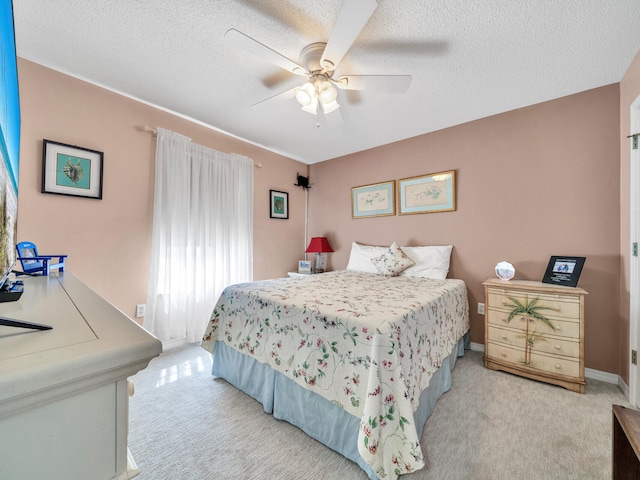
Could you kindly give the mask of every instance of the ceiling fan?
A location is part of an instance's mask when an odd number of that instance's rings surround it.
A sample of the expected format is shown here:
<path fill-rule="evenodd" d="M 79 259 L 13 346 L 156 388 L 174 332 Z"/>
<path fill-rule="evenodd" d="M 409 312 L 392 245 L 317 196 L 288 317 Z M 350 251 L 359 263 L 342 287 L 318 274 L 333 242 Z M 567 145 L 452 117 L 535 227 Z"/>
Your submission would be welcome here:
<path fill-rule="evenodd" d="M 296 75 L 307 77 L 308 81 L 301 85 L 261 101 L 254 105 L 280 97 L 289 97 L 293 92 L 303 111 L 317 115 L 319 105 L 325 115 L 338 110 L 336 87 L 346 90 L 367 90 L 391 93 L 403 93 L 410 87 L 411 75 L 342 75 L 336 78 L 334 75 L 341 61 L 377 7 L 377 0 L 344 0 L 342 7 L 328 42 L 314 42 L 301 50 L 301 64 L 293 61 L 247 35 L 233 28 L 226 32 L 225 38 L 231 45 L 249 52 L 282 68 Z"/>

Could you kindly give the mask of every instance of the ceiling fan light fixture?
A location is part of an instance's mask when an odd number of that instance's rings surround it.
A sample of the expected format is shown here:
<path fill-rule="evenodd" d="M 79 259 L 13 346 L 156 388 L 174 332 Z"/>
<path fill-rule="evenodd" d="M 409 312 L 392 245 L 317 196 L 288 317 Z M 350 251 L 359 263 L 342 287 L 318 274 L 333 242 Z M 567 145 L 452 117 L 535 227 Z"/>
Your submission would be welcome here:
<path fill-rule="evenodd" d="M 317 100 L 315 97 L 315 89 L 314 85 L 308 82 L 303 85 L 295 89 L 295 95 L 296 99 L 303 107 L 311 105 L 315 100 L 317 104 Z"/>
<path fill-rule="evenodd" d="M 319 84 L 318 90 L 318 96 L 320 103 L 324 104 L 330 104 L 336 100 L 337 96 L 337 91 L 335 87 L 328 81 L 324 81 Z"/>
<path fill-rule="evenodd" d="M 311 102 L 307 105 L 302 105 L 301 109 L 306 112 L 313 114 L 317 114 L 318 103 L 318 99 L 314 96 L 312 97 L 311 98 Z"/>
<path fill-rule="evenodd" d="M 322 103 L 322 106 L 324 114 L 328 114 L 336 110 L 340 107 L 336 100 L 335 99 L 331 102 L 327 103 Z"/>
<path fill-rule="evenodd" d="M 317 114 L 318 104 L 321 104 L 325 114 L 335 111 L 339 106 L 336 101 L 337 95 L 337 89 L 323 76 L 315 76 L 310 81 L 301 86 L 294 89 L 296 99 L 299 103 L 303 111 L 313 114 Z"/>

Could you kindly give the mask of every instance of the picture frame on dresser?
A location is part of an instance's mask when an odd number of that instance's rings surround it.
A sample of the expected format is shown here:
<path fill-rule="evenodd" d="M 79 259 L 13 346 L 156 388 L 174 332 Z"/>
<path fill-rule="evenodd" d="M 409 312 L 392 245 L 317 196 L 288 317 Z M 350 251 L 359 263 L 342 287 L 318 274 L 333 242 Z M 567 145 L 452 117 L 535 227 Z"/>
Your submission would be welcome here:
<path fill-rule="evenodd" d="M 306 260 L 302 260 L 298 262 L 298 273 L 305 274 L 311 274 L 311 262 Z"/>
<path fill-rule="evenodd" d="M 576 287 L 586 259 L 586 257 L 558 256 L 552 256 L 549 261 L 542 282 L 545 283 L 571 287 Z"/>

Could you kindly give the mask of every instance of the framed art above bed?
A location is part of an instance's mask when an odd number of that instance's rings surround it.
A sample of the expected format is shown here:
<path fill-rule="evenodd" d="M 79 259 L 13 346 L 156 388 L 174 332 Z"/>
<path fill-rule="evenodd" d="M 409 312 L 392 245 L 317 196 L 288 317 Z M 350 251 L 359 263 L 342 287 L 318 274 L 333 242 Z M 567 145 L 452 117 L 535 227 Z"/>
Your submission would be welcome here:
<path fill-rule="evenodd" d="M 395 185 L 394 181 L 385 182 L 361 186 L 352 188 L 352 218 L 360 218 L 386 216 L 390 216 L 395 215 Z"/>
<path fill-rule="evenodd" d="M 456 209 L 456 172 L 452 170 L 443 172 L 408 178 L 398 180 L 398 194 L 399 214 L 403 215 L 455 211 Z"/>

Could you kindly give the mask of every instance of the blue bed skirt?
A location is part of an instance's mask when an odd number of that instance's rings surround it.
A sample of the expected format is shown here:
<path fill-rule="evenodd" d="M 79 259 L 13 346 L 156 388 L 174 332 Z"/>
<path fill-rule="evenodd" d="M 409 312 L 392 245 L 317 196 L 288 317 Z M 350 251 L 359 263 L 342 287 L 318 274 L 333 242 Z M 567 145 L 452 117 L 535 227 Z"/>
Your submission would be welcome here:
<path fill-rule="evenodd" d="M 218 341 L 215 350 L 212 371 L 213 375 L 224 379 L 261 403 L 265 411 L 298 427 L 310 436 L 358 464 L 367 474 L 371 480 L 378 480 L 371 467 L 365 463 L 358 451 L 357 440 L 361 420 L 317 394 L 303 388 L 284 375 L 253 359 Z M 427 389 L 421 393 L 418 409 L 414 413 L 414 420 L 419 437 L 440 396 L 451 388 L 451 372 L 455 365 L 457 357 L 464 355 L 464 349 L 469 347 L 470 338 L 468 332 L 460 341 L 433 376 Z"/>

